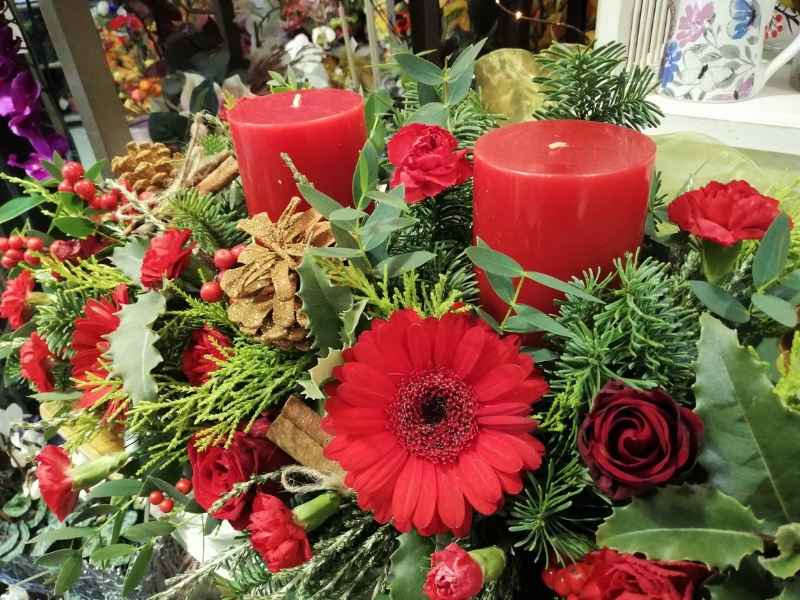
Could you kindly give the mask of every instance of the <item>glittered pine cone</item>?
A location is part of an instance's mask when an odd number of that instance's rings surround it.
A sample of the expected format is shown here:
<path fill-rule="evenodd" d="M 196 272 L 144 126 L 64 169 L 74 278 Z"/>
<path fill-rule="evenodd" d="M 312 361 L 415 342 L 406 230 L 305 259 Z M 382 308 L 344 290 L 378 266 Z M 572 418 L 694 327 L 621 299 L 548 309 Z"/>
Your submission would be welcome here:
<path fill-rule="evenodd" d="M 284 350 L 310 350 L 312 344 L 307 328 L 308 320 L 302 312 L 302 303 L 296 294 L 299 286 L 299 276 L 296 271 L 300 264 L 306 247 L 328 247 L 334 242 L 330 226 L 314 209 L 298 213 L 294 212 L 300 199 L 294 198 L 277 222 L 273 223 L 265 212 L 239 223 L 238 228 L 253 236 L 254 242 L 242 251 L 237 261 L 244 266 L 226 270 L 220 285 L 231 300 L 227 315 L 246 334 L 263 343 L 274 343 Z"/>
<path fill-rule="evenodd" d="M 177 171 L 174 162 L 183 158 L 180 153 L 173 153 L 162 143 L 151 144 L 144 142 L 137 145 L 136 142 L 129 142 L 126 146 L 128 155 L 114 158 L 111 164 L 113 172 L 117 177 L 126 179 L 131 185 L 132 191 L 139 193 L 146 191 L 156 193 L 164 190 L 171 185 Z"/>

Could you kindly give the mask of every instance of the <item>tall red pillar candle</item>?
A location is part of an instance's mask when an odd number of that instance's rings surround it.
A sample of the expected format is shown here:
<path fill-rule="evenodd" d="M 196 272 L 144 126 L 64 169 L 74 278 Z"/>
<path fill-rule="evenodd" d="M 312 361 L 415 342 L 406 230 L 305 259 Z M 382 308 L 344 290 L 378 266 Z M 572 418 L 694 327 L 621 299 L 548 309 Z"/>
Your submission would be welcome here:
<path fill-rule="evenodd" d="M 610 273 L 615 259 L 638 249 L 642 243 L 657 146 L 650 138 L 634 130 L 610 124 L 574 120 L 550 120 L 521 123 L 497 129 L 481 137 L 474 146 L 474 234 L 494 249 L 512 257 L 527 270 L 541 272 L 567 281 L 589 269 Z M 549 313 L 554 310 L 554 300 L 564 295 L 528 279 L 523 285 L 519 301 Z M 509 307 L 492 290 L 484 274 L 477 270 L 481 301 L 485 310 L 500 321 Z"/>
<path fill-rule="evenodd" d="M 363 98 L 355 92 L 335 89 L 310 89 L 257 97 L 239 104 L 228 112 L 228 119 L 247 204 L 250 215 L 265 212 L 274 220 L 280 216 L 292 197 L 300 196 L 291 171 L 281 157 L 284 152 L 291 158 L 297 168 L 317 189 L 343 204 L 352 206 L 352 180 L 359 154 L 367 139 L 366 125 Z M 303 201 L 298 210 L 306 210 L 310 207 Z"/>

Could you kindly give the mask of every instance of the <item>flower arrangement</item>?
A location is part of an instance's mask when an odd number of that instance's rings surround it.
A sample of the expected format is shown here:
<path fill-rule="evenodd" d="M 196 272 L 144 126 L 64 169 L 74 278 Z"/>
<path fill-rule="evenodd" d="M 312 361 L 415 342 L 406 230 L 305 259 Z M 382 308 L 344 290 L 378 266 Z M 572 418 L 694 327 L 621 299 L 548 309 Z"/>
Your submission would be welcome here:
<path fill-rule="evenodd" d="M 212 154 L 193 142 L 170 187 L 157 194 L 131 192 L 127 180 L 102 180 L 102 167 L 42 161 L 52 180 L 39 183 L 19 181 L 32 194 L 12 206 L 18 213 L 38 205 L 67 242 L 22 229 L 0 243 L 6 254 L 27 245 L 30 254 L 13 259 L 0 309 L 13 330 L 0 339 L 6 378 L 29 386 L 47 413 L 42 430 L 69 429 L 65 445 L 41 450 L 37 472 L 45 501 L 65 526 L 39 534 L 32 542 L 58 539 L 70 545 L 42 556 L 60 594 L 80 575 L 82 551 L 94 542 L 89 561 L 127 560 L 126 592 L 134 590 L 152 559 L 156 540 L 198 520 L 207 536 L 226 530 L 233 541 L 193 571 L 175 577 L 156 599 L 188 597 L 195 586 L 214 579 L 230 598 L 508 599 L 553 596 L 585 600 L 729 597 L 791 598 L 796 592 L 799 475 L 793 449 L 800 420 L 800 345 L 795 346 L 800 296 L 798 233 L 783 201 L 797 196 L 791 189 L 757 190 L 743 181 L 717 182 L 666 199 L 654 180 L 645 238 L 638 253 L 618 257 L 613 272 L 586 271 L 568 282 L 531 271 L 472 237 L 472 153 L 476 140 L 498 125 L 469 87 L 479 44 L 442 70 L 409 53 L 395 56 L 408 81 L 405 103 L 397 109 L 380 92 L 365 100 L 368 139 L 354 169 L 352 206 L 342 206 L 294 171 L 306 210 L 294 199 L 280 215 L 247 215 L 230 145 Z M 76 468 L 73 458 L 101 431 L 120 436 L 120 451 Z M 537 281 L 563 295 L 549 315 L 519 302 L 520 289 Z M 506 318 L 495 319 L 481 308 L 476 266 L 507 305 Z M 557 80 L 583 67 L 583 50 L 563 50 Z M 75 490 L 97 482 L 88 499 L 108 501 L 75 515 Z M 121 514 L 149 503 L 150 518 L 123 530 Z M 624 124 L 658 120 L 642 98 Z M 563 110 L 584 111 L 583 101 L 565 97 Z M 228 126 L 217 118 L 206 117 L 224 138 Z"/>

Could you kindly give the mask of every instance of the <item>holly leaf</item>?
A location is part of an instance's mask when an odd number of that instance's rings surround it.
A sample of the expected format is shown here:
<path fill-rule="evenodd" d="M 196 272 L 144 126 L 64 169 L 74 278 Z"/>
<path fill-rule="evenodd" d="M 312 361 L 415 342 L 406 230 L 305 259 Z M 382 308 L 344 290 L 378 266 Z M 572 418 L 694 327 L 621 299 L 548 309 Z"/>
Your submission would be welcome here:
<path fill-rule="evenodd" d="M 333 371 L 335 367 L 344 364 L 344 361 L 341 350 L 337 350 L 331 349 L 325 358 L 318 358 L 317 364 L 308 371 L 298 382 L 301 387 L 303 395 L 309 400 L 318 401 L 324 401 L 326 397 L 323 391 L 324 384 L 333 378 Z M 318 412 L 323 413 L 322 406 L 323 402 L 316 402 L 320 409 Z"/>
<path fill-rule="evenodd" d="M 144 237 L 133 237 L 123 246 L 119 246 L 114 249 L 110 261 L 115 267 L 130 279 L 133 284 L 142 288 L 141 279 L 141 269 L 144 256 L 149 245 L 149 239 Z"/>
<path fill-rule="evenodd" d="M 729 571 L 724 574 L 715 574 L 705 582 L 704 587 L 710 592 L 711 600 L 754 600 L 766 598 L 773 598 L 779 591 L 777 580 L 762 568 L 755 556 L 748 556 L 743 559 L 739 568 L 734 571 Z"/>
<path fill-rule="evenodd" d="M 695 411 L 704 423 L 703 441 L 699 461 L 709 473 L 711 482 L 724 493 L 730 495 L 766 521 L 768 533 L 773 533 L 782 525 L 800 521 L 800 438 L 800 414 L 788 408 L 775 394 L 764 364 L 739 345 L 736 334 L 708 314 L 700 318 L 701 330 L 696 367 L 697 380 L 694 390 L 697 401 Z"/>
<path fill-rule="evenodd" d="M 427 573 L 430 568 L 430 556 L 435 550 L 435 545 L 433 539 L 422 536 L 414 530 L 403 534 L 398 537 L 400 545 L 391 557 L 391 563 L 388 576 L 388 582 L 390 590 L 390 598 L 394 600 L 426 600 L 426 596 L 422 593 Z"/>
<path fill-rule="evenodd" d="M 760 557 L 761 564 L 771 573 L 776 576 L 783 579 L 794 576 L 800 569 L 800 524 L 794 523 L 779 527 L 776 536 L 776 543 L 780 552 L 779 556 L 767 559 Z"/>
<path fill-rule="evenodd" d="M 724 569 L 728 567 L 737 568 L 744 557 L 758 551 L 763 551 L 764 544 L 760 535 L 764 524 L 752 512 L 734 499 L 709 486 L 684 485 L 680 487 L 665 487 L 645 497 L 635 497 L 629 505 L 616 508 L 611 516 L 597 529 L 597 546 L 607 546 L 625 553 L 642 553 L 652 560 L 675 561 L 687 560 L 701 562 L 712 568 Z"/>
<path fill-rule="evenodd" d="M 158 389 L 150 371 L 164 360 L 155 347 L 155 342 L 160 338 L 151 328 L 156 319 L 166 311 L 166 303 L 162 294 L 156 290 L 138 295 L 136 303 L 123 306 L 118 314 L 120 321 L 117 330 L 105 337 L 111 343 L 107 355 L 111 359 L 110 372 L 122 380 L 124 389 L 134 403 L 157 399 Z"/>
<path fill-rule="evenodd" d="M 348 309 L 341 314 L 342 328 L 340 332 L 340 338 L 343 347 L 350 347 L 354 345 L 356 340 L 356 330 L 367 303 L 366 299 L 355 303 Z"/>
<path fill-rule="evenodd" d="M 353 303 L 352 295 L 349 288 L 342 286 L 332 286 L 324 270 L 307 253 L 297 270 L 300 280 L 300 288 L 298 294 L 303 303 L 302 312 L 309 318 L 307 327 L 314 340 L 312 347 L 321 350 L 324 356 L 332 348 L 337 349 L 341 348 L 340 332 L 343 325 L 340 315 L 351 307 Z"/>

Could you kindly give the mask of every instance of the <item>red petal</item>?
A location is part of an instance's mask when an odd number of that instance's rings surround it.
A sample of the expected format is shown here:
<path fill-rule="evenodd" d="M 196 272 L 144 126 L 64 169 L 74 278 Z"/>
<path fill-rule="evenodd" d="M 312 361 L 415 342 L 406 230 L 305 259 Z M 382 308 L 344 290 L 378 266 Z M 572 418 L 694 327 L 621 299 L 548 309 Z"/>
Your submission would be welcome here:
<path fill-rule="evenodd" d="M 407 334 L 408 349 L 412 364 L 415 370 L 422 370 L 430 367 L 432 359 L 432 345 L 426 334 L 425 330 L 421 324 L 417 324 L 410 327 Z"/>
<path fill-rule="evenodd" d="M 471 448 L 461 452 L 458 459 L 458 464 L 463 476 L 460 482 L 462 491 L 475 507 L 474 499 L 479 498 L 487 503 L 494 505 L 502 496 L 502 491 L 495 472 L 487 462 L 483 460 L 479 454 Z"/>
<path fill-rule="evenodd" d="M 437 476 L 436 465 L 428 461 L 423 461 L 423 469 L 422 482 L 417 507 L 413 517 L 414 525 L 420 530 L 430 526 L 436 513 L 437 487 Z"/>
<path fill-rule="evenodd" d="M 497 470 L 511 473 L 515 473 L 521 470 L 523 466 L 522 458 L 518 454 L 514 452 L 510 445 L 494 438 L 479 434 L 476 440 L 475 446 L 475 450 L 479 455 Z"/>
<path fill-rule="evenodd" d="M 452 361 L 450 369 L 457 376 L 463 379 L 466 379 L 480 357 L 484 346 L 485 336 L 485 332 L 476 326 L 467 331 L 465 335 L 461 338 Z"/>
<path fill-rule="evenodd" d="M 438 512 L 444 524 L 452 529 L 456 529 L 463 526 L 467 512 L 463 495 L 460 488 L 457 467 L 453 462 L 449 464 L 436 466 L 438 478 L 437 491 L 437 500 Z"/>
<path fill-rule="evenodd" d="M 416 457 L 410 457 L 400 473 L 394 488 L 392 510 L 395 518 L 401 521 L 409 521 L 417 506 L 422 485 L 422 480 L 424 469 L 424 460 Z"/>
<path fill-rule="evenodd" d="M 502 396 L 515 388 L 524 377 L 522 370 L 517 364 L 504 364 L 488 373 L 478 381 L 472 382 L 472 386 L 478 398 L 482 402 L 486 402 Z"/>
<path fill-rule="evenodd" d="M 504 431 L 511 433 L 527 433 L 536 429 L 537 425 L 534 420 L 526 417 L 497 415 L 495 416 L 483 416 L 476 419 L 477 424 L 482 428 L 487 428 Z"/>

